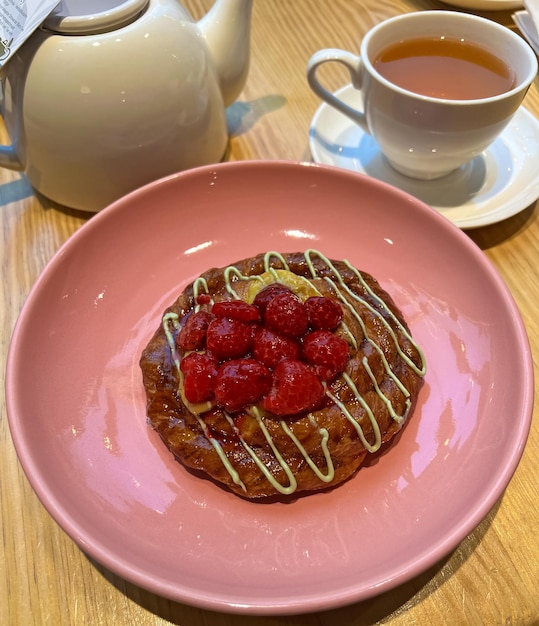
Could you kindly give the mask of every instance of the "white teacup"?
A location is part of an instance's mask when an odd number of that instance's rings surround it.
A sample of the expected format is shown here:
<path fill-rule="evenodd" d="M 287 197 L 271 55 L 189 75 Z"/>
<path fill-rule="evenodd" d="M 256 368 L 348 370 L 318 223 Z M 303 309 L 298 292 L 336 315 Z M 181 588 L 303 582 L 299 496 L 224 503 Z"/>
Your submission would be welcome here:
<path fill-rule="evenodd" d="M 515 33 L 493 21 L 470 14 L 450 11 L 423 11 L 396 16 L 386 20 L 371 29 L 362 40 L 359 55 L 339 49 L 326 49 L 316 52 L 308 62 L 307 77 L 310 86 L 319 97 L 351 119 L 375 139 L 390 164 L 402 174 L 419 179 L 433 179 L 446 175 L 478 155 L 496 139 L 518 109 L 538 70 L 537 58 L 527 43 Z M 451 39 L 468 42 L 489 51 L 513 73 L 513 83 L 502 93 L 485 97 L 474 96 L 470 99 L 451 99 L 420 94 L 392 83 L 375 69 L 373 63 L 380 53 L 396 42 L 426 37 Z M 360 91 L 364 109 L 356 110 L 328 91 L 317 78 L 317 69 L 326 62 L 338 62 L 348 69 L 353 87 Z"/>

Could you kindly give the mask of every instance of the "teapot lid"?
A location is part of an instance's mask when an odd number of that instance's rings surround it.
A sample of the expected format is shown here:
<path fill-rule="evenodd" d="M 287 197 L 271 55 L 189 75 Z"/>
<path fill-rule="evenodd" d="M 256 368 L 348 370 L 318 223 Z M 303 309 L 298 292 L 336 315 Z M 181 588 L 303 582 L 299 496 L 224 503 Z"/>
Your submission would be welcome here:
<path fill-rule="evenodd" d="M 61 0 L 55 8 L 43 22 L 43 26 L 48 30 L 64 34 L 93 34 L 116 29 L 133 21 L 148 5 L 149 0 Z"/>

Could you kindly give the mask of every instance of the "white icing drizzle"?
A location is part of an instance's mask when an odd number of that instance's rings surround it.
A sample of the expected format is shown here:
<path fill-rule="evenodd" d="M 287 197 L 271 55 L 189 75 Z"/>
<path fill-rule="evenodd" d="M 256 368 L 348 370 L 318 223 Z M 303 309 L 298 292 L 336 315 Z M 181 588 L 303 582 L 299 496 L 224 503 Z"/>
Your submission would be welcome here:
<path fill-rule="evenodd" d="M 199 277 L 194 281 L 193 286 L 193 295 L 195 302 L 195 311 L 198 311 L 200 309 L 200 305 L 197 301 L 199 295 L 201 295 L 200 289 L 203 288 L 203 293 L 207 295 L 211 295 L 209 292 L 209 288 L 207 282 L 203 277 Z M 211 299 L 212 304 L 214 299 Z"/>
<path fill-rule="evenodd" d="M 308 266 L 310 271 L 313 278 L 316 278 L 318 275 L 311 260 L 311 256 L 315 255 L 325 263 L 334 273 L 334 274 L 339 275 L 338 271 L 334 267 L 330 260 L 317 250 L 311 249 L 307 249 L 304 254 Z"/>
<path fill-rule="evenodd" d="M 385 395 L 380 388 L 366 357 L 363 356 L 362 363 L 370 378 L 377 394 L 385 404 L 387 409 L 393 420 L 400 424 L 404 421 L 404 416 L 399 416 L 394 409 L 393 405 L 389 399 Z M 406 403 L 410 403 L 408 390 L 404 390 L 407 392 L 407 396 Z"/>
<path fill-rule="evenodd" d="M 238 473 L 234 468 L 227 457 L 221 445 L 211 434 L 206 424 L 202 418 L 197 415 L 197 419 L 206 437 L 210 442 L 217 453 L 230 476 L 235 484 L 239 485 L 243 491 L 247 492 L 247 489 L 244 483 L 242 482 Z"/>
<path fill-rule="evenodd" d="M 289 495 L 295 491 L 297 487 L 297 483 L 293 474 L 277 449 L 270 434 L 264 424 L 258 411 L 253 406 L 253 411 L 251 412 L 256 419 L 279 464 L 285 472 L 289 480 L 289 486 L 283 486 L 278 482 L 252 448 L 247 444 L 240 431 L 235 424 L 231 416 L 225 412 L 224 413 L 228 422 L 244 448 L 267 479 L 277 491 L 285 495 Z"/>
<path fill-rule="evenodd" d="M 284 270 L 290 271 L 289 265 L 286 262 L 284 258 L 280 253 L 274 252 L 267 252 L 264 257 L 264 267 L 265 271 L 270 273 L 273 277 L 276 282 L 282 282 L 281 278 L 277 270 L 271 266 L 271 260 L 273 257 L 279 260 L 283 266 Z M 296 274 L 296 278 L 300 281 L 308 284 L 310 288 L 320 295 L 321 295 L 320 291 L 314 287 L 307 278 Z"/>
<path fill-rule="evenodd" d="M 421 360 L 421 367 L 417 366 L 401 347 L 394 331 L 381 312 L 360 296 L 352 292 L 329 259 L 317 250 L 307 249 L 304 254 L 312 279 L 319 278 L 311 257 L 317 256 L 336 276 L 337 283 L 330 276 L 323 277 L 335 295 L 348 309 L 363 331 L 363 335 L 380 357 L 386 372 L 405 398 L 405 412 L 399 416 L 393 405 L 380 388 L 366 356 L 361 360 L 377 394 L 384 403 L 392 419 L 399 424 L 403 423 L 411 407 L 410 392 L 392 370 L 382 349 L 368 334 L 363 320 L 346 298 L 343 291 L 351 298 L 360 303 L 379 319 L 393 339 L 398 354 L 416 374 L 423 376 L 426 371 L 424 354 L 403 325 L 383 300 L 372 291 L 358 270 L 347 261 L 343 261 L 358 279 L 364 289 L 383 309 L 414 347 Z M 298 486 L 292 471 L 277 448 L 257 408 L 253 406 L 248 411 L 255 419 L 277 461 L 287 476 L 288 485 L 280 484 L 252 448 L 246 442 L 231 416 L 224 412 L 231 429 L 254 462 L 277 492 L 286 495 L 293 493 Z M 366 450 L 376 452 L 381 447 L 381 432 L 373 412 L 349 375 L 344 372 L 341 376 L 369 419 L 374 435 L 374 444 L 368 441 L 359 422 L 355 419 L 343 402 L 324 385 L 326 394 L 339 408 L 344 416 L 353 426 Z M 331 482 L 334 477 L 334 465 L 328 448 L 329 434 L 327 429 L 319 427 L 312 413 L 307 416 L 314 428 L 318 429 L 320 437 L 320 446 L 326 461 L 326 473 L 319 469 L 285 420 L 279 420 L 282 430 L 296 446 L 311 469 L 322 482 Z M 246 487 L 217 439 L 213 437 L 202 417 L 196 416 L 205 436 L 211 443 L 233 481 L 245 491 Z M 176 369 L 180 375 L 180 362 L 175 344 L 174 335 L 181 327 L 177 313 L 167 313 L 162 320 L 164 332 L 173 356 Z M 265 282 L 259 275 L 245 276 L 234 265 L 224 269 L 225 288 L 233 298 L 240 299 L 232 284 L 234 280 L 255 280 Z M 272 259 L 277 259 L 285 270 L 290 270 L 283 256 L 277 252 L 267 252 L 264 256 L 264 269 L 274 277 L 275 282 L 281 282 L 278 271 L 272 267 Z M 193 282 L 193 294 L 196 301 L 201 292 L 211 296 L 207 282 L 202 276 Z M 348 326 L 342 321 L 341 330 L 355 350 L 359 346 Z M 295 275 L 307 282 L 316 292 L 321 293 L 307 278 Z M 196 303 L 195 310 L 201 306 Z"/>
<path fill-rule="evenodd" d="M 378 296 L 374 292 L 368 285 L 359 271 L 346 260 L 342 261 L 355 275 L 365 290 L 387 313 L 402 332 L 412 344 L 420 356 L 421 362 L 421 366 L 419 369 L 402 349 L 398 341 L 392 328 L 382 314 L 369 304 L 365 299 L 351 291 L 344 281 L 340 274 L 333 265 L 330 260 L 317 250 L 310 249 L 305 252 L 306 259 L 313 278 L 318 276 L 310 257 L 314 255 L 318 256 L 333 272 L 337 277 L 340 286 L 355 300 L 359 302 L 363 305 L 381 321 L 390 334 L 394 342 L 399 355 L 416 374 L 424 376 L 426 372 L 426 364 L 423 352 L 416 343 L 407 330 L 383 300 Z M 334 287 L 337 291 L 334 281 L 330 278 L 326 276 L 326 281 Z M 364 331 L 364 326 L 358 315 L 355 315 L 356 319 L 360 322 Z M 346 303 L 345 298 L 339 294 L 341 299 Z M 389 374 L 389 369 L 386 362 L 386 368 Z M 364 336 L 368 339 L 366 332 Z M 377 345 L 374 341 L 370 343 Z M 349 307 L 354 313 L 353 309 Z"/>
<path fill-rule="evenodd" d="M 363 336 L 378 354 L 381 359 L 387 374 L 393 381 L 405 397 L 410 396 L 409 392 L 396 375 L 391 368 L 383 351 L 380 347 L 368 334 L 363 320 L 338 289 L 335 290 L 343 303 L 349 310 L 352 315 L 360 326 L 363 332 Z M 336 285 L 327 277 L 326 280 L 331 281 L 334 286 Z M 396 339 L 392 333 L 392 337 L 396 340 Z"/>
<path fill-rule="evenodd" d="M 371 423 L 375 436 L 375 443 L 371 444 L 367 441 L 362 428 L 358 421 L 354 418 L 348 410 L 345 404 L 326 388 L 326 394 L 341 410 L 344 415 L 354 427 L 364 447 L 370 452 L 376 452 L 381 447 L 381 434 L 378 424 L 372 411 L 363 397 L 358 391 L 352 379 L 345 373 L 341 375 L 348 385 L 365 411 Z"/>
<path fill-rule="evenodd" d="M 240 299 L 240 298 L 236 291 L 233 289 L 232 284 L 231 275 L 235 275 L 238 280 L 242 280 L 246 281 L 255 279 L 261 282 L 263 282 L 259 275 L 249 276 L 244 276 L 236 267 L 232 266 L 228 266 L 224 271 L 225 283 L 227 292 L 235 299 Z"/>
<path fill-rule="evenodd" d="M 162 325 L 167 341 L 172 353 L 177 371 L 180 372 L 180 362 L 175 346 L 175 342 L 173 334 L 170 329 L 170 324 L 176 331 L 180 329 L 179 317 L 176 313 L 170 312 L 165 314 L 162 320 Z"/>
<path fill-rule="evenodd" d="M 420 356 L 421 362 L 421 367 L 417 367 L 413 361 L 404 353 L 395 335 L 393 330 L 385 318 L 375 309 L 371 306 L 363 299 L 354 294 L 347 286 L 343 284 L 349 294 L 355 299 L 363 304 L 372 312 L 375 313 L 391 335 L 394 341 L 399 354 L 401 357 L 414 372 L 420 376 L 424 376 L 426 372 L 426 363 L 424 355 L 420 348 L 412 338 L 409 332 L 387 305 L 380 297 L 375 294 L 365 281 L 358 270 L 345 260 L 344 262 L 347 266 L 357 277 L 366 291 L 371 295 L 390 316 L 400 330 L 412 344 Z"/>
<path fill-rule="evenodd" d="M 245 491 L 247 490 L 244 484 L 241 480 L 238 473 L 232 466 L 218 441 L 212 436 L 206 424 L 202 418 L 197 415 L 197 419 L 207 439 L 209 440 L 219 456 L 234 483 L 238 485 Z M 170 329 L 170 325 L 177 331 L 180 327 L 179 318 L 176 313 L 170 312 L 164 315 L 162 322 L 163 327 L 167 341 L 172 353 L 176 369 L 181 381 L 180 360 L 175 345 L 174 336 Z"/>
<path fill-rule="evenodd" d="M 290 468 L 278 450 L 259 413 L 255 408 L 254 414 L 255 414 L 257 421 L 259 427 L 263 433 L 275 456 L 278 462 L 285 472 L 289 481 L 289 487 L 284 487 L 280 485 L 276 488 L 282 493 L 286 495 L 294 492 L 297 487 L 297 482 Z M 274 481 L 274 487 L 278 484 L 273 478 L 273 476 L 271 477 Z M 257 463 L 260 468 L 261 465 Z M 266 473 L 268 471 L 266 467 Z"/>
<path fill-rule="evenodd" d="M 331 482 L 334 477 L 334 466 L 328 447 L 329 434 L 326 428 L 320 428 L 319 432 L 321 435 L 321 447 L 326 461 L 327 473 L 325 474 L 317 467 L 299 440 L 291 430 L 288 425 L 284 420 L 281 420 L 281 427 L 294 443 L 312 470 L 322 482 Z M 312 418 L 312 413 L 310 416 L 312 425 L 317 428 L 316 422 Z"/>
<path fill-rule="evenodd" d="M 271 261 L 272 257 L 278 259 L 282 264 L 284 269 L 289 270 L 289 266 L 280 252 L 270 251 L 265 253 L 264 258 L 264 266 L 266 271 L 273 269 L 271 266 Z"/>

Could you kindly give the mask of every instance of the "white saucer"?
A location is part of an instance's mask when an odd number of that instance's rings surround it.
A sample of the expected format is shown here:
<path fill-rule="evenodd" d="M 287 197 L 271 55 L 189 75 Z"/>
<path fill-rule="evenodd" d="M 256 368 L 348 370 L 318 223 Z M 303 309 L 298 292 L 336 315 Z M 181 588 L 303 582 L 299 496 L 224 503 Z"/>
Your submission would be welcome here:
<path fill-rule="evenodd" d="M 522 106 L 499 138 L 480 155 L 448 176 L 432 181 L 422 181 L 409 178 L 398 173 L 387 163 L 374 139 L 346 117 L 324 102 L 314 115 L 310 130 L 310 147 L 313 160 L 319 163 L 333 165 L 362 173 L 386 182 L 407 192 L 430 205 L 449 219 L 460 228 L 469 229 L 495 223 L 518 213 L 534 202 L 539 196 L 539 121 Z M 349 84 L 335 93 L 339 98 L 356 108 L 362 108 L 362 95 Z"/>

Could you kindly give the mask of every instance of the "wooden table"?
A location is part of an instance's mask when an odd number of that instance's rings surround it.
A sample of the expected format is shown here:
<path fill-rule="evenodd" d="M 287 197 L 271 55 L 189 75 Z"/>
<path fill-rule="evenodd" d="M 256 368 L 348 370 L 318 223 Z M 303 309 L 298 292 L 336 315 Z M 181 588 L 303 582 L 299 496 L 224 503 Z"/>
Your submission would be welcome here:
<path fill-rule="evenodd" d="M 218 614 L 171 602 L 130 584 L 88 558 L 57 525 L 40 504 L 19 465 L 10 436 L 3 402 L 0 436 L 0 483 L 2 546 L 0 561 L 0 625 L 138 625 L 177 624 L 183 626 L 285 626 L 357 626 L 370 624 L 415 625 L 495 625 L 528 626 L 539 623 L 539 425 L 536 418 L 521 462 L 505 493 L 477 529 L 446 559 L 405 585 L 366 602 L 320 614 L 289 617 L 261 617 Z M 425 0 L 271 0 L 256 0 L 253 11 L 252 62 L 248 83 L 239 100 L 242 117 L 232 116 L 230 160 L 263 159 L 310 160 L 308 136 L 311 119 L 320 103 L 306 85 L 305 63 L 314 51 L 326 47 L 340 47 L 356 51 L 362 34 L 380 20 L 405 11 L 450 8 L 442 3 Z M 91 217 L 59 207 L 34 195 L 25 178 L 0 168 L 2 288 L 1 292 L 3 369 L 12 330 L 30 288 L 60 245 Z M 539 212 L 533 204 L 516 216 L 494 225 L 468 232 L 470 237 L 480 246 L 502 274 L 520 307 L 536 357 L 539 352 L 539 282 L 536 275 L 539 258 Z M 524 101 L 527 108 L 539 116 L 537 80 Z M 185 3 L 195 17 L 201 17 L 211 0 L 190 0 Z M 482 14 L 514 29 L 509 11 Z M 326 80 L 334 90 L 348 81 L 335 70 Z"/>

